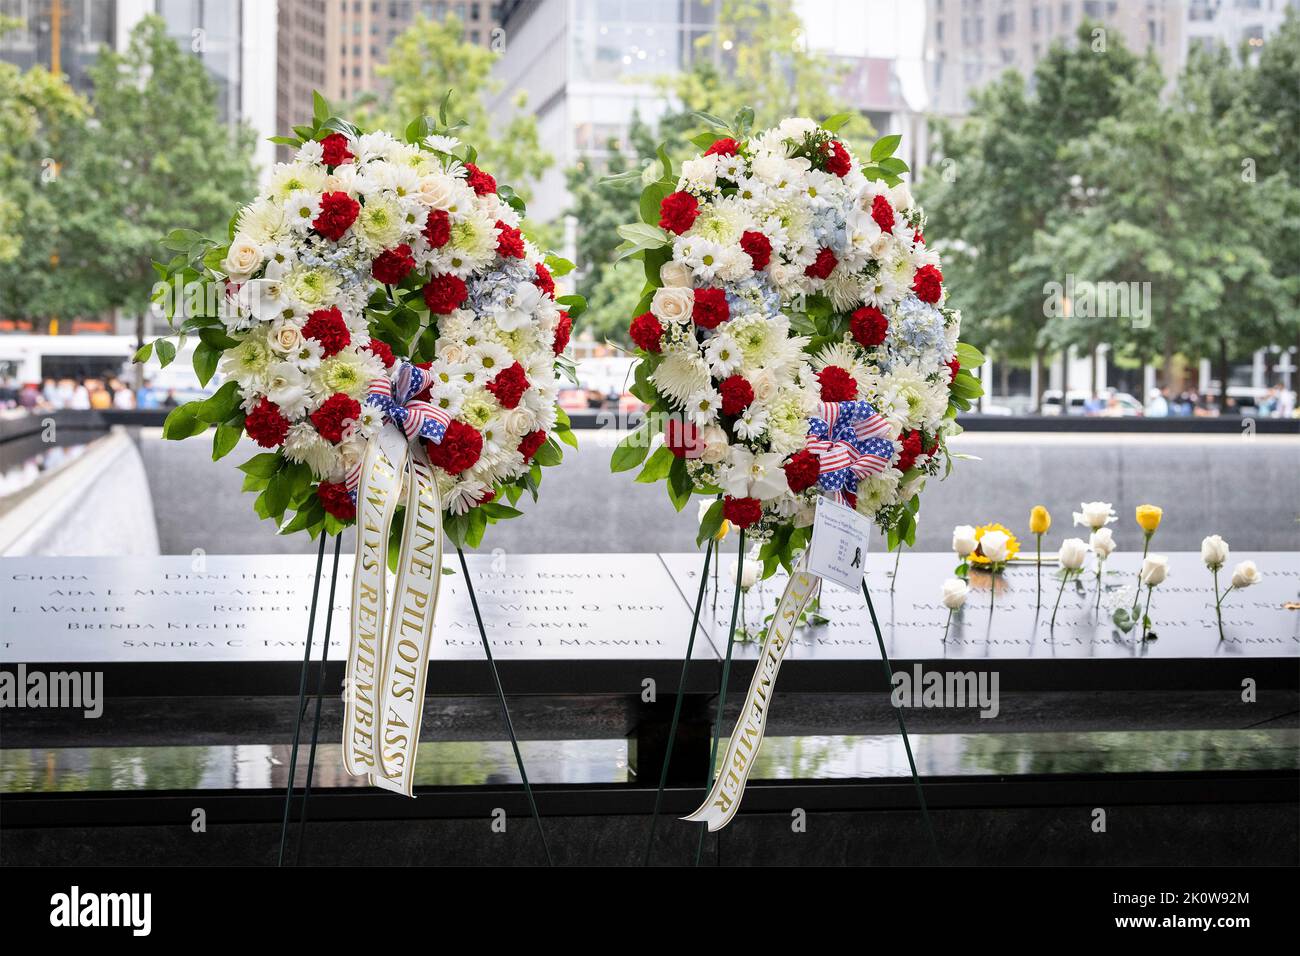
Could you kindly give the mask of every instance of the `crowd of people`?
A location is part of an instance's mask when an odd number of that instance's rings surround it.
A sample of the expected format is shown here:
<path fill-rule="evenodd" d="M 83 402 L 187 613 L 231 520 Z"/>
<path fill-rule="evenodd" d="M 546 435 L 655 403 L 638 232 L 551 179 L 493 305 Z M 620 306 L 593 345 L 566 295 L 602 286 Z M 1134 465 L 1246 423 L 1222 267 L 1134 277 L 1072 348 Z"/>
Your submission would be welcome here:
<path fill-rule="evenodd" d="M 1296 416 L 1296 393 L 1279 385 L 1274 385 L 1254 401 L 1253 407 L 1245 407 L 1231 394 L 1226 396 L 1222 405 L 1218 404 L 1217 397 L 1211 397 L 1192 389 L 1183 390 L 1174 397 L 1166 387 L 1150 389 L 1144 411 L 1147 417 L 1211 417 L 1219 415 L 1249 414 L 1264 418 L 1292 418 Z"/>
<path fill-rule="evenodd" d="M 139 390 L 132 387 L 115 374 L 107 373 L 98 377 L 81 376 L 56 378 L 48 377 L 38 386 L 33 383 L 20 383 L 11 376 L 0 379 L 0 409 L 23 409 L 33 412 L 65 410 L 125 410 L 159 408 L 175 404 L 175 398 L 169 394 L 159 396 L 147 381 Z"/>

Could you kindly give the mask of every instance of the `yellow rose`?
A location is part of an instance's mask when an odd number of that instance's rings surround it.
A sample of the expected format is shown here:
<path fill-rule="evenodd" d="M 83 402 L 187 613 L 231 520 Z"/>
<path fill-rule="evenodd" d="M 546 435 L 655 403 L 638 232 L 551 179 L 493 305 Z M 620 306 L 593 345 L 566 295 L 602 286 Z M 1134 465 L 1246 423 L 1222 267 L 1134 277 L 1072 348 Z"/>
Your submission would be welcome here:
<path fill-rule="evenodd" d="M 1050 529 L 1051 523 L 1051 517 L 1049 511 L 1043 506 L 1039 505 L 1032 508 L 1030 518 L 1030 527 L 1031 533 L 1038 534 L 1044 534 Z"/>
<path fill-rule="evenodd" d="M 1136 507 L 1136 520 L 1139 525 L 1148 536 L 1154 533 L 1158 528 L 1162 518 L 1163 512 L 1160 507 L 1149 504 L 1143 504 Z"/>

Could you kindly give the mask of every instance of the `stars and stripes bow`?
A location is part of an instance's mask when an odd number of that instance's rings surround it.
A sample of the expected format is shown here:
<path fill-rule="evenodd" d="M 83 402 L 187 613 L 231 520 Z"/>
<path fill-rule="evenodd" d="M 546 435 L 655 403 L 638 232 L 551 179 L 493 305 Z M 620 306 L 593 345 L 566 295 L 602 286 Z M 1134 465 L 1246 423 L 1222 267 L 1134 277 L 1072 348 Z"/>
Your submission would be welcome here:
<path fill-rule="evenodd" d="M 890 429 L 888 421 L 865 401 L 848 401 L 835 403 L 821 403 L 817 414 L 809 420 L 809 431 L 804 447 L 818 456 L 820 469 L 819 486 L 838 501 L 844 502 L 845 492 L 855 493 L 860 480 L 883 471 L 889 464 L 895 452 L 895 444 L 887 437 Z"/>
<path fill-rule="evenodd" d="M 370 381 L 364 401 L 381 412 L 386 422 L 397 426 L 409 441 L 425 437 L 436 444 L 441 442 L 452 419 L 451 415 L 427 401 L 417 399 L 429 383 L 430 377 L 427 371 L 407 361 L 400 361 L 391 376 L 377 377 Z M 358 461 L 347 473 L 344 484 L 354 496 L 360 480 L 361 465 Z"/>

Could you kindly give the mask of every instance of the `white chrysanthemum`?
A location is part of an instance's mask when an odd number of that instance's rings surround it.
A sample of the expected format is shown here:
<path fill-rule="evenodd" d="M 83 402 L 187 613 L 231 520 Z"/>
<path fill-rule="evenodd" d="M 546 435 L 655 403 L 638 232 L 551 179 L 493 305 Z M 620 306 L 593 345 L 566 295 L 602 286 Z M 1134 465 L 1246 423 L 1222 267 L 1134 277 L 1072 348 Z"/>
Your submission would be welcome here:
<path fill-rule="evenodd" d="M 319 194 L 304 190 L 296 190 L 287 197 L 284 203 L 285 222 L 291 230 L 301 235 L 308 233 L 312 229 L 312 225 L 320 212 L 320 198 Z"/>
<path fill-rule="evenodd" d="M 454 481 L 443 493 L 442 498 L 445 509 L 455 515 L 463 515 L 476 506 L 487 494 L 490 490 L 489 486 L 480 480 L 469 478 Z"/>
<path fill-rule="evenodd" d="M 453 417 L 460 414 L 463 403 L 463 393 L 461 387 L 454 383 L 446 382 L 433 385 L 429 400 L 433 406 L 442 410 Z"/>
<path fill-rule="evenodd" d="M 294 156 L 294 163 L 322 164 L 323 160 L 323 144 L 316 140 L 309 140 L 300 145 Z"/>
<path fill-rule="evenodd" d="M 367 251 L 374 254 L 400 244 L 403 228 L 403 218 L 401 206 L 393 196 L 378 194 L 369 198 L 361 208 L 352 228 Z"/>
<path fill-rule="evenodd" d="M 696 278 L 707 283 L 713 281 L 719 271 L 729 261 L 728 248 L 717 242 L 700 236 L 689 235 L 677 239 L 674 244 L 674 259 L 685 263 L 692 271 Z"/>
<path fill-rule="evenodd" d="M 905 287 L 899 285 L 892 276 L 886 273 L 882 273 L 875 276 L 867 278 L 862 287 L 862 297 L 864 304 L 885 310 L 897 303 L 903 296 L 906 291 Z"/>
<path fill-rule="evenodd" d="M 284 211 L 283 206 L 264 197 L 260 197 L 242 209 L 237 218 L 237 232 L 245 235 L 254 241 L 264 245 L 277 241 L 282 234 L 284 227 Z"/>
<path fill-rule="evenodd" d="M 421 176 L 408 165 L 391 162 L 381 162 L 370 165 L 366 170 L 366 175 L 377 188 L 401 198 L 413 196 L 419 192 Z"/>
<path fill-rule="evenodd" d="M 792 454 L 803 446 L 808 430 L 808 419 L 813 410 L 815 403 L 806 390 L 789 389 L 780 393 L 764 405 L 768 415 L 767 429 L 771 450 L 787 455 Z"/>
<path fill-rule="evenodd" d="M 891 423 L 902 429 L 912 429 L 936 425 L 946 412 L 948 403 L 948 392 L 946 384 L 928 381 L 924 372 L 914 366 L 899 363 L 882 377 L 879 384 L 881 412 Z"/>
<path fill-rule="evenodd" d="M 282 282 L 284 296 L 307 312 L 327 307 L 333 303 L 340 290 L 340 280 L 338 274 L 329 268 L 316 266 L 296 265 L 287 272 Z"/>
<path fill-rule="evenodd" d="M 322 361 L 320 366 L 313 374 L 311 380 L 313 388 L 323 400 L 336 393 L 342 393 L 358 400 L 365 396 L 370 380 L 387 374 L 382 362 L 369 351 L 361 351 L 349 347 Z"/>
<path fill-rule="evenodd" d="M 858 483 L 856 509 L 862 515 L 873 518 L 880 510 L 897 502 L 899 485 L 902 475 L 896 468 L 888 467 L 884 471 L 863 479 Z"/>
<path fill-rule="evenodd" d="M 219 365 L 222 374 L 235 380 L 242 391 L 248 391 L 263 382 L 266 373 L 275 358 L 264 336 L 253 334 L 244 339 L 236 346 L 224 352 Z"/>
<path fill-rule="evenodd" d="M 431 134 L 425 138 L 424 143 L 429 149 L 436 151 L 451 154 L 460 144 L 460 140 L 452 136 Z"/>
<path fill-rule="evenodd" d="M 464 422 L 481 431 L 501 407 L 492 394 L 481 388 L 477 388 L 465 394 L 459 418 Z"/>
<path fill-rule="evenodd" d="M 735 421 L 734 428 L 738 437 L 747 440 L 754 440 L 760 437 L 767 428 L 768 412 L 760 405 L 751 403 Z"/>
<path fill-rule="evenodd" d="M 497 234 L 494 221 L 474 209 L 454 218 L 451 226 L 449 242 L 434 254 L 435 261 L 443 271 L 464 278 L 491 261 L 496 255 Z"/>
<path fill-rule="evenodd" d="M 710 378 L 708 369 L 696 355 L 682 352 L 669 352 L 650 376 L 658 391 L 673 400 L 678 407 L 684 407 L 693 395 L 708 386 Z"/>
<path fill-rule="evenodd" d="M 286 458 L 293 462 L 307 464 L 317 478 L 323 480 L 335 480 L 342 477 L 342 460 L 339 452 L 333 444 L 323 438 L 309 422 L 301 421 L 290 426 L 282 450 Z"/>
<path fill-rule="evenodd" d="M 317 193 L 323 192 L 326 186 L 327 176 L 324 170 L 317 165 L 300 163 L 280 163 L 272 168 L 268 181 L 267 195 L 282 203 L 293 193 L 300 190 Z"/>
<path fill-rule="evenodd" d="M 856 347 L 842 340 L 824 345 L 812 358 L 811 363 L 814 370 L 820 371 L 830 366 L 836 366 L 845 370 L 852 376 L 856 376 L 860 364 Z"/>
<path fill-rule="evenodd" d="M 717 177 L 717 166 L 713 156 L 699 156 L 682 163 L 678 189 L 701 193 L 712 191 L 716 185 Z"/>
<path fill-rule="evenodd" d="M 368 163 L 375 160 L 394 159 L 400 156 L 400 151 L 399 147 L 403 145 L 391 134 L 385 131 L 362 134 L 357 140 L 354 149 L 358 163 Z"/>
<path fill-rule="evenodd" d="M 502 371 L 514 364 L 514 357 L 507 348 L 493 341 L 485 340 L 478 345 L 471 349 L 466 363 L 478 371 L 485 381 L 490 380 Z"/>
<path fill-rule="evenodd" d="M 858 307 L 863 300 L 865 280 L 861 275 L 842 267 L 834 270 L 824 282 L 821 291 L 829 299 L 836 310 L 840 312 L 849 312 Z"/>

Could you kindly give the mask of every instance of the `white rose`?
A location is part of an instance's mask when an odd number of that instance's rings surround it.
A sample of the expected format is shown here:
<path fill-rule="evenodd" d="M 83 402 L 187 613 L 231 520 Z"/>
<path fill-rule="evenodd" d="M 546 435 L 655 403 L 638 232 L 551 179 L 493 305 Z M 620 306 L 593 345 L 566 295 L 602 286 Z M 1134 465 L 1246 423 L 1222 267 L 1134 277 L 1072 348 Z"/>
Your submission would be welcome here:
<path fill-rule="evenodd" d="M 451 177 L 436 174 L 424 177 L 420 180 L 416 198 L 424 205 L 430 208 L 447 209 L 451 206 L 453 198 L 453 185 Z"/>
<path fill-rule="evenodd" d="M 779 387 L 776 374 L 772 369 L 766 368 L 758 371 L 749 378 L 749 382 L 754 393 L 756 402 L 766 402 L 775 397 Z"/>
<path fill-rule="evenodd" d="M 944 606 L 951 610 L 957 610 L 963 606 L 969 593 L 969 587 L 962 579 L 953 578 L 945 581 L 942 586 L 942 595 L 941 599 Z"/>
<path fill-rule="evenodd" d="M 1168 557 L 1161 555 L 1150 555 L 1144 561 L 1140 573 L 1140 580 L 1142 584 L 1151 587 L 1158 585 L 1166 579 L 1168 572 Z"/>
<path fill-rule="evenodd" d="M 1114 514 L 1110 503 L 1096 501 L 1081 503 L 1081 512 L 1073 512 L 1074 524 L 1087 526 L 1095 530 L 1117 521 L 1118 517 Z"/>
<path fill-rule="evenodd" d="M 974 526 L 960 525 L 954 528 L 952 539 L 952 548 L 959 558 L 965 559 L 977 546 Z"/>
<path fill-rule="evenodd" d="M 259 244 L 242 235 L 236 235 L 230 246 L 227 254 L 222 263 L 222 269 L 229 277 L 238 281 L 246 278 L 256 271 L 261 264 L 263 258 Z"/>
<path fill-rule="evenodd" d="M 1078 571 L 1083 567 L 1087 551 L 1087 545 L 1081 538 L 1070 538 L 1063 541 L 1058 553 L 1058 559 L 1062 568 L 1068 571 Z"/>
<path fill-rule="evenodd" d="M 989 531 L 979 541 L 980 551 L 991 563 L 1000 564 L 1007 560 L 1009 536 L 1005 532 L 997 531 Z"/>
<path fill-rule="evenodd" d="M 1110 528 L 1101 528 L 1091 533 L 1089 545 L 1092 551 L 1103 561 L 1117 548 Z"/>
<path fill-rule="evenodd" d="M 891 205 L 896 209 L 900 211 L 904 211 L 910 208 L 913 203 L 913 198 L 907 183 L 903 182 L 890 189 L 888 195 Z"/>
<path fill-rule="evenodd" d="M 716 165 L 712 157 L 703 156 L 683 162 L 681 169 L 682 183 L 710 190 L 716 183 L 717 175 Z"/>
<path fill-rule="evenodd" d="M 1229 544 L 1218 535 L 1213 535 L 1203 538 L 1201 545 L 1201 554 L 1203 562 L 1212 570 L 1217 570 L 1225 564 L 1230 552 Z"/>
<path fill-rule="evenodd" d="M 712 465 L 720 463 L 726 459 L 728 450 L 728 442 L 726 433 L 719 425 L 709 425 L 699 433 L 699 439 L 703 442 L 704 446 L 700 459 L 703 463 Z"/>
<path fill-rule="evenodd" d="M 741 568 L 741 585 L 742 591 L 747 591 L 756 584 L 760 577 L 762 569 L 762 563 L 754 559 L 746 558 L 743 562 Z"/>
<path fill-rule="evenodd" d="M 664 287 L 656 290 L 652 300 L 650 310 L 654 316 L 664 322 L 677 323 L 687 323 L 691 321 L 694 299 L 693 289 L 681 287 Z"/>
<path fill-rule="evenodd" d="M 522 436 L 532 431 L 536 422 L 536 416 L 521 404 L 513 409 L 506 410 L 503 414 L 503 423 L 507 431 L 513 436 Z"/>
<path fill-rule="evenodd" d="M 669 260 L 660 266 L 660 278 L 663 286 L 671 288 L 690 288 L 692 283 L 692 269 L 684 263 L 674 260 Z"/>
<path fill-rule="evenodd" d="M 273 325 L 270 337 L 271 346 L 278 351 L 285 353 L 292 353 L 298 350 L 301 346 L 303 338 L 300 326 L 293 322 L 285 320 L 280 320 Z"/>
<path fill-rule="evenodd" d="M 462 343 L 455 342 L 451 342 L 438 350 L 438 357 L 449 364 L 460 364 L 467 361 L 469 354 L 468 348 Z"/>
<path fill-rule="evenodd" d="M 1253 561 L 1248 560 L 1239 563 L 1234 569 L 1232 575 L 1232 586 L 1239 589 L 1248 587 L 1259 582 L 1261 575 Z"/>

